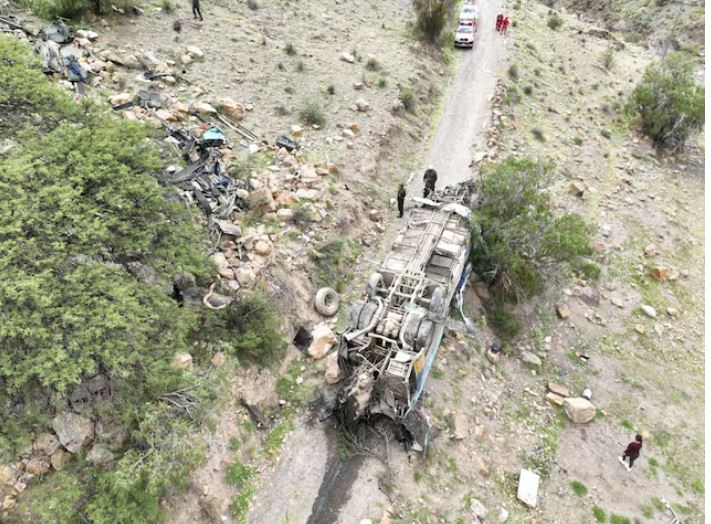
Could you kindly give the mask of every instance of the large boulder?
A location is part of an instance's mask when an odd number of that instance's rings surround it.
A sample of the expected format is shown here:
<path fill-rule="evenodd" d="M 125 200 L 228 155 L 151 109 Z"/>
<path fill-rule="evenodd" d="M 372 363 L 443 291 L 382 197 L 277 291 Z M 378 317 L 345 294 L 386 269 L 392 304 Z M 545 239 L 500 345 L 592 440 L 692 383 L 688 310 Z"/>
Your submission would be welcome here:
<path fill-rule="evenodd" d="M 33 451 L 41 455 L 50 456 L 58 449 L 60 445 L 59 441 L 53 434 L 49 433 L 41 433 L 33 443 Z"/>
<path fill-rule="evenodd" d="M 27 473 L 34 475 L 38 475 L 43 474 L 49 472 L 50 468 L 50 463 L 48 457 L 32 457 L 28 462 L 25 469 Z"/>
<path fill-rule="evenodd" d="M 320 323 L 315 326 L 312 333 L 312 342 L 308 349 L 308 353 L 313 359 L 317 360 L 323 358 L 336 343 L 336 338 L 330 327 L 324 323 Z"/>
<path fill-rule="evenodd" d="M 59 471 L 63 469 L 70 458 L 71 454 L 59 448 L 50 458 L 50 462 L 52 467 L 57 471 Z"/>
<path fill-rule="evenodd" d="M 101 444 L 95 444 L 87 454 L 86 459 L 94 465 L 98 467 L 104 466 L 110 463 L 114 458 L 114 454 L 105 446 Z"/>
<path fill-rule="evenodd" d="M 596 416 L 596 407 L 588 400 L 581 397 L 576 397 L 572 398 L 566 398 L 564 402 L 564 410 L 569 419 L 575 423 L 580 424 L 590 422 Z"/>
<path fill-rule="evenodd" d="M 52 421 L 52 427 L 62 445 L 68 451 L 72 453 L 78 452 L 93 436 L 94 426 L 91 420 L 85 417 L 69 412 L 62 412 L 55 417 Z"/>

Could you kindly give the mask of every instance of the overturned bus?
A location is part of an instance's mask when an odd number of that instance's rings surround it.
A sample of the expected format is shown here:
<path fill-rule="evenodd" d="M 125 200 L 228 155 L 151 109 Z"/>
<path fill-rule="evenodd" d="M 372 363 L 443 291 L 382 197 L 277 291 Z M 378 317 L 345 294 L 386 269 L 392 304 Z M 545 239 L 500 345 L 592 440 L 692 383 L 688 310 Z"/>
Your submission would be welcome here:
<path fill-rule="evenodd" d="M 415 198 L 416 205 L 379 268 L 368 278 L 364 300 L 355 301 L 350 310 L 348 324 L 339 341 L 338 363 L 345 376 L 345 385 L 337 397 L 335 412 L 341 423 L 348 426 L 382 415 L 391 419 L 403 430 L 403 438 L 416 450 L 426 449 L 430 426 L 427 415 L 417 403 L 421 398 L 444 332 L 453 298 L 460 295 L 469 273 L 470 225 L 471 206 L 474 195 L 473 180 L 432 193 L 429 199 Z"/>

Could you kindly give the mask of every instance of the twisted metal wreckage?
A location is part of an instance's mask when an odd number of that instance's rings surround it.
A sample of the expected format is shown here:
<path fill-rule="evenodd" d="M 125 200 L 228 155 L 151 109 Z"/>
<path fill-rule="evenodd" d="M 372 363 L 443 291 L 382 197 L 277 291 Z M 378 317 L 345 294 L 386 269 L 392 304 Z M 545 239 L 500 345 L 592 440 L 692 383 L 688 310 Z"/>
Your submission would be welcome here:
<path fill-rule="evenodd" d="M 426 414 L 419 403 L 446 327 L 451 303 L 458 301 L 461 309 L 461 295 L 472 267 L 468 262 L 470 247 L 470 217 L 475 188 L 472 180 L 436 192 L 428 199 L 414 198 L 418 205 L 410 214 L 405 228 L 401 230 L 378 270 L 369 277 L 366 287 L 366 298 L 353 304 L 349 314 L 348 326 L 339 340 L 338 363 L 346 378 L 345 385 L 338 394 L 334 410 L 338 420 L 348 428 L 382 415 L 391 419 L 404 429 L 403 439 L 417 451 L 426 450 L 431 425 Z"/>

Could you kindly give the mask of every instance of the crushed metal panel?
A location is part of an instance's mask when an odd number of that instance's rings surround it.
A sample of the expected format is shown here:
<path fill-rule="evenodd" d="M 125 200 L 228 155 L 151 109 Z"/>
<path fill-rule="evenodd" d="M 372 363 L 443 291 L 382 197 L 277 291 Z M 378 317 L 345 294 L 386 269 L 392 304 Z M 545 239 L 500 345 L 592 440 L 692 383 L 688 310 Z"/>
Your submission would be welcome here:
<path fill-rule="evenodd" d="M 523 502 L 534 509 L 537 505 L 537 498 L 540 479 L 539 475 L 527 469 L 523 468 L 520 471 L 517 498 Z"/>

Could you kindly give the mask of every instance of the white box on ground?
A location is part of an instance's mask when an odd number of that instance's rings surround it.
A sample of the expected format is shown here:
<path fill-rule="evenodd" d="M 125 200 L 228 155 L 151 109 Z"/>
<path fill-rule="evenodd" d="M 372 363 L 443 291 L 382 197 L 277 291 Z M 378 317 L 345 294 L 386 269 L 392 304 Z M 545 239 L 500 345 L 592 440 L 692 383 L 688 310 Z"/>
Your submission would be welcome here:
<path fill-rule="evenodd" d="M 530 507 L 535 508 L 537 504 L 537 496 L 540 477 L 539 475 L 527 469 L 523 468 L 520 471 L 517 498 Z"/>

